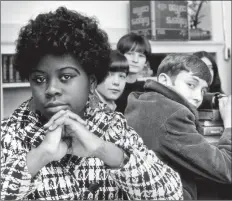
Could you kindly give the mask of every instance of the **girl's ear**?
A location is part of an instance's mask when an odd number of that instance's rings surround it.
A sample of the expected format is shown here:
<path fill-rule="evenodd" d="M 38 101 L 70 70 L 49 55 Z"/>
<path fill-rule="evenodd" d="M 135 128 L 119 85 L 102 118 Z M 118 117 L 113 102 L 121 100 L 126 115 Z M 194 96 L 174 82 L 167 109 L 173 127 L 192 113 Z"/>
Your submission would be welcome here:
<path fill-rule="evenodd" d="M 90 75 L 89 79 L 90 87 L 90 93 L 93 94 L 97 86 L 97 80 L 95 76 L 94 75 Z"/>
<path fill-rule="evenodd" d="M 172 81 L 170 77 L 170 75 L 169 77 L 166 73 L 162 73 L 157 77 L 157 81 L 162 84 L 166 86 L 172 86 L 173 84 L 172 85 Z"/>

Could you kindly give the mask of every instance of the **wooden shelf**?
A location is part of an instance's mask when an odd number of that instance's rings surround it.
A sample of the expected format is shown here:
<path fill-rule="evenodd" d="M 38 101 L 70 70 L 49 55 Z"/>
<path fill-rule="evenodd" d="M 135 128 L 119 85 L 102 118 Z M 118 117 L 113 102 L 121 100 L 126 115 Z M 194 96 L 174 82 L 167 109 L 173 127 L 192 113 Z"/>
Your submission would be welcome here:
<path fill-rule="evenodd" d="M 17 88 L 28 87 L 31 85 L 27 82 L 23 83 L 3 83 L 2 86 L 4 88 Z"/>

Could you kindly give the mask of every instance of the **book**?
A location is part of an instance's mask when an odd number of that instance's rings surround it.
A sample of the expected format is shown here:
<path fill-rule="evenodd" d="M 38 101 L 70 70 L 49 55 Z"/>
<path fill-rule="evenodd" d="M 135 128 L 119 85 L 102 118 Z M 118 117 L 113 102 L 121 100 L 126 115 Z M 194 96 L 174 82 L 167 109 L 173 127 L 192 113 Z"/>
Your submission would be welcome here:
<path fill-rule="evenodd" d="M 224 127 L 222 126 L 210 126 L 206 127 L 202 127 L 203 129 L 203 135 L 207 136 L 222 135 L 223 131 L 224 131 Z"/>
<path fill-rule="evenodd" d="M 200 109 L 199 111 L 198 109 L 199 120 L 203 120 L 214 121 L 222 121 L 220 113 L 221 112 L 217 109 Z"/>
<path fill-rule="evenodd" d="M 11 83 L 15 82 L 15 79 L 13 65 L 13 56 L 12 55 L 8 55 L 9 63 L 8 67 L 9 69 L 9 82 Z"/>
<path fill-rule="evenodd" d="M 19 83 L 23 81 L 21 80 L 19 72 L 15 70 L 15 79 L 16 83 Z"/>
<path fill-rule="evenodd" d="M 210 126 L 224 126 L 222 121 L 214 121 L 204 120 L 200 120 L 199 123 L 203 126 L 209 127 Z"/>
<path fill-rule="evenodd" d="M 2 55 L 2 79 L 3 83 L 8 83 L 8 73 L 7 69 L 8 63 L 8 59 L 6 55 Z"/>

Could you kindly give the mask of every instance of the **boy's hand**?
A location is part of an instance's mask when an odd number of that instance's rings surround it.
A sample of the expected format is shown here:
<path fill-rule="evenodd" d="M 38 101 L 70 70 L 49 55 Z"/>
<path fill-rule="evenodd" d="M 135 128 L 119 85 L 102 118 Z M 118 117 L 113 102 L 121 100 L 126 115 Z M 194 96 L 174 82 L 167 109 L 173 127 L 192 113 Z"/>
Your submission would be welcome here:
<path fill-rule="evenodd" d="M 219 109 L 224 125 L 225 128 L 230 128 L 231 126 L 231 95 L 228 95 L 230 96 L 220 98 L 219 101 Z"/>

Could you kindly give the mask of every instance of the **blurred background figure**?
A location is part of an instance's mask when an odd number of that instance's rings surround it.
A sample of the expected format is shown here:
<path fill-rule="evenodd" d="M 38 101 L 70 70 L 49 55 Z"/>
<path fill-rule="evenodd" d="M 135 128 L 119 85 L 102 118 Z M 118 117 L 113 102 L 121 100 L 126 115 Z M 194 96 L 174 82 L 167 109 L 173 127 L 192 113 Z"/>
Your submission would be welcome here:
<path fill-rule="evenodd" d="M 208 67 L 212 76 L 212 80 L 210 85 L 209 87 L 209 91 L 207 91 L 211 93 L 215 92 L 218 92 L 223 93 L 223 92 L 221 88 L 221 83 L 218 71 L 218 67 L 212 55 L 209 53 L 205 51 L 198 51 L 200 52 L 195 52 L 194 55 L 198 56 L 201 60 L 205 62 L 205 63 Z"/>
<path fill-rule="evenodd" d="M 127 99 L 129 94 L 134 91 L 144 91 L 144 81 L 138 81 L 138 79 L 141 75 L 140 74 L 141 72 L 144 68 L 149 60 L 149 57 L 151 53 L 151 47 L 149 41 L 144 37 L 135 33 L 130 33 L 125 35 L 120 38 L 117 44 L 117 50 L 121 53 L 126 57 L 129 64 L 129 74 L 128 74 L 126 83 L 124 91 L 117 101 L 116 102 L 117 107 L 115 110 L 124 114 L 125 109 L 127 104 Z"/>

